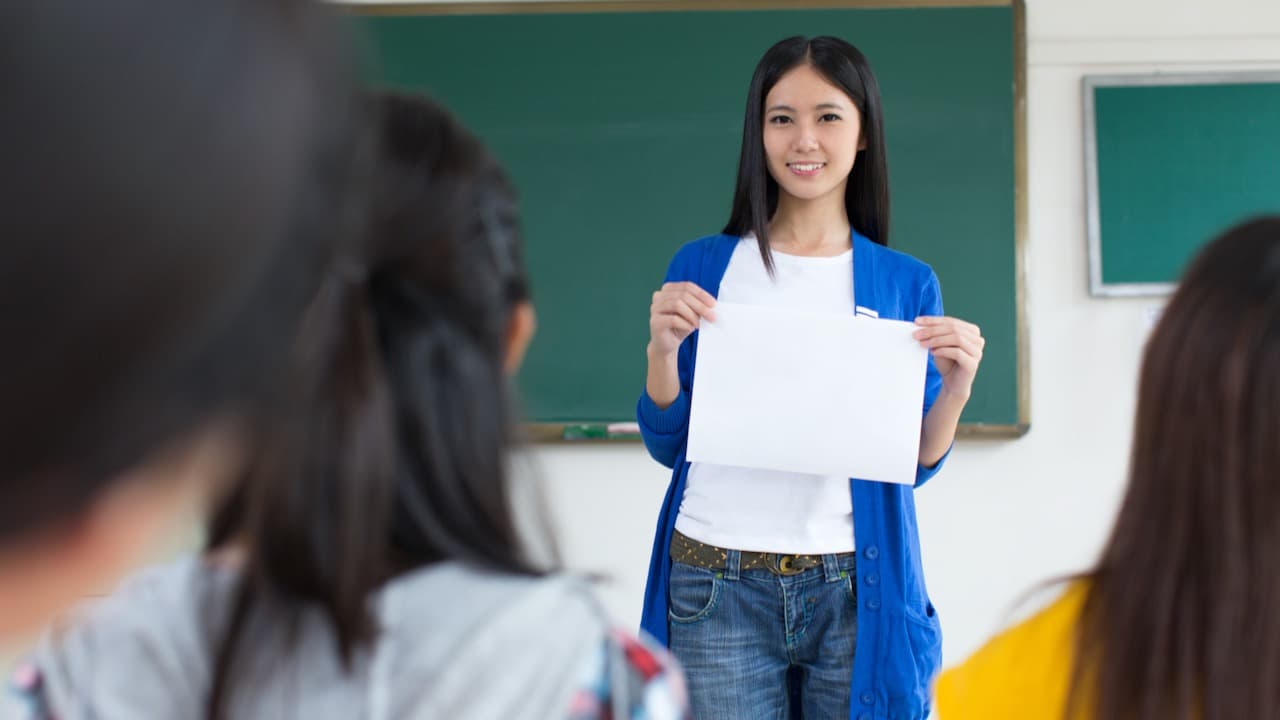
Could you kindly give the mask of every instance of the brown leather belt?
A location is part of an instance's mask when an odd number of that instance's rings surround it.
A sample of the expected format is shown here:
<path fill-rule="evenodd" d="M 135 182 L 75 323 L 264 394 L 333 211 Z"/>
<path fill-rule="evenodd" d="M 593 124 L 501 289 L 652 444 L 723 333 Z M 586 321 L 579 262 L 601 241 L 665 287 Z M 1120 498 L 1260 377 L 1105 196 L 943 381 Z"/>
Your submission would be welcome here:
<path fill-rule="evenodd" d="M 739 572 L 751 569 L 765 569 L 778 575 L 787 576 L 795 575 L 809 569 L 823 566 L 823 556 L 810 554 L 785 554 L 749 551 L 740 551 Z M 727 567 L 728 550 L 692 539 L 677 531 L 673 531 L 669 555 L 673 561 L 692 566 L 715 570 L 723 570 Z M 834 555 L 838 559 L 854 555 L 851 551 Z"/>

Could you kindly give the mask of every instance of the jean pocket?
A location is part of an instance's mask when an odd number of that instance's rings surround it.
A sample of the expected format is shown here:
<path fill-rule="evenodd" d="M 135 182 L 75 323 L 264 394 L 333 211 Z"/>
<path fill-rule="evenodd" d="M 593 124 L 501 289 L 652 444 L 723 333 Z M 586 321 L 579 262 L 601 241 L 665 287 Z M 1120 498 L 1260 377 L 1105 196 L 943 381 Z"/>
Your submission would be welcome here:
<path fill-rule="evenodd" d="M 723 579 L 720 572 L 676 562 L 672 562 L 669 585 L 668 610 L 668 617 L 671 622 L 682 624 L 692 624 L 707 620 L 714 612 L 719 602 Z"/>

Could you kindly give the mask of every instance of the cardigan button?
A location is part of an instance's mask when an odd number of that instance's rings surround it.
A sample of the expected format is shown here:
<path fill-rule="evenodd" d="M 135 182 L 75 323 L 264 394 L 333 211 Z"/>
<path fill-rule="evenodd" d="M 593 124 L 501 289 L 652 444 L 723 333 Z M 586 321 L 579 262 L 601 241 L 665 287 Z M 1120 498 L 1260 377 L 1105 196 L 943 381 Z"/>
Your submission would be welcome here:
<path fill-rule="evenodd" d="M 869 610 L 873 611 L 877 611 L 881 608 L 881 604 L 879 600 L 875 598 L 871 598 L 866 602 L 866 606 Z"/>
<path fill-rule="evenodd" d="M 880 576 L 876 573 L 870 573 L 865 576 L 865 581 L 867 585 L 873 586 L 877 586 L 880 582 Z"/>
<path fill-rule="evenodd" d="M 878 559 L 879 555 L 879 549 L 875 546 L 868 546 L 864 551 L 864 556 L 869 560 L 874 560 Z"/>
<path fill-rule="evenodd" d="M 875 695 L 870 691 L 864 691 L 860 697 L 861 702 L 865 705 L 869 706 L 874 704 Z"/>

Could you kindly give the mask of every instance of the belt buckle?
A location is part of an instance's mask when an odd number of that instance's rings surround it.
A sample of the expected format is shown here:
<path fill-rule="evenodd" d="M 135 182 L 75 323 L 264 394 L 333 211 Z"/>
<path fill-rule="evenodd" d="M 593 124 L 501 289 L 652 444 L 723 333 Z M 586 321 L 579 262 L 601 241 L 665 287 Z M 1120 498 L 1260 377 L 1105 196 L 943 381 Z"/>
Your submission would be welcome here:
<path fill-rule="evenodd" d="M 776 568 L 775 572 L 782 576 L 792 576 L 803 572 L 803 568 L 798 568 L 794 566 L 795 555 L 781 554 L 776 554 L 774 560 L 774 564 Z"/>

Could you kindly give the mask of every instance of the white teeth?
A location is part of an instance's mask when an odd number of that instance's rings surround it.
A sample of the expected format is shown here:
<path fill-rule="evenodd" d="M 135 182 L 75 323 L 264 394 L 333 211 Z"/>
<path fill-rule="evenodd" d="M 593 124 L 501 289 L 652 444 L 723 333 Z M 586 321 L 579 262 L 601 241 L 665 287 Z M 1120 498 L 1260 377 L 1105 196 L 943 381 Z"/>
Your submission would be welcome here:
<path fill-rule="evenodd" d="M 793 163 L 789 166 L 795 170 L 801 172 L 810 172 L 815 171 L 823 167 L 824 163 Z"/>

